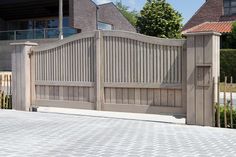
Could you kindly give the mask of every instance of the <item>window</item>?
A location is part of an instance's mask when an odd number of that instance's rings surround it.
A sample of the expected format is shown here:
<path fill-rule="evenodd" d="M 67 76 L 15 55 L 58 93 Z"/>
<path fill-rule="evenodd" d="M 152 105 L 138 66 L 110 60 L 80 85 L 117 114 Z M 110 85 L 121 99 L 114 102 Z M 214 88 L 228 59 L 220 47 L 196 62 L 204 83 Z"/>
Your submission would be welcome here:
<path fill-rule="evenodd" d="M 236 0 L 224 0 L 224 15 L 232 15 L 236 14 Z"/>
<path fill-rule="evenodd" d="M 22 20 L 8 21 L 8 30 L 21 30 L 36 29 L 53 28 L 58 28 L 59 23 L 58 18 L 46 18 L 44 19 L 36 19 Z M 64 17 L 63 20 L 63 27 L 69 27 L 69 17 Z"/>
<path fill-rule="evenodd" d="M 98 29 L 101 30 L 112 30 L 113 28 L 114 27 L 110 24 L 102 22 L 98 22 Z"/>

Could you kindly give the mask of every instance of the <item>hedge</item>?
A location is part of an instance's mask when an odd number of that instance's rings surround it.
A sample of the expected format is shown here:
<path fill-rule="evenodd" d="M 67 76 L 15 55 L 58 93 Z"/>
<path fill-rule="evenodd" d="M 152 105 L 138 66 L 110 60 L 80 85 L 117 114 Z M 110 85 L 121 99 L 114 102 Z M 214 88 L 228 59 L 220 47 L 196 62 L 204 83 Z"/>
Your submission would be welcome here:
<path fill-rule="evenodd" d="M 229 78 L 230 78 L 232 75 L 234 79 L 234 83 L 236 83 L 236 49 L 221 49 L 220 58 L 220 70 L 221 82 L 224 82 L 225 75 L 226 76 Z M 229 80 L 231 79 L 227 79 Z"/>

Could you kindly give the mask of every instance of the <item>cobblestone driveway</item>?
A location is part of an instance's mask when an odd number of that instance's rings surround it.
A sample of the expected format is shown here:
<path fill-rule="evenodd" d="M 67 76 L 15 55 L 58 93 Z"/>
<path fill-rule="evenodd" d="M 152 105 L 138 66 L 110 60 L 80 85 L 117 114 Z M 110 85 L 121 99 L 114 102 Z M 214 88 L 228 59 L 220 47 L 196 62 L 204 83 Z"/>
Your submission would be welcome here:
<path fill-rule="evenodd" d="M 87 156 L 91 157 L 96 156 L 118 157 L 127 156 L 134 157 L 143 156 L 147 157 L 154 156 L 228 156 L 236 156 L 236 131 L 232 130 L 191 126 L 179 125 L 151 122 L 106 118 L 66 115 L 58 114 L 36 113 L 30 113 L 11 111 L 0 111 L 0 157 L 5 157 L 12 156 L 21 157 L 32 156 L 39 157 L 43 156 L 48 157 L 52 157 L 56 156 L 61 157 L 74 156 L 76 157 Z"/>

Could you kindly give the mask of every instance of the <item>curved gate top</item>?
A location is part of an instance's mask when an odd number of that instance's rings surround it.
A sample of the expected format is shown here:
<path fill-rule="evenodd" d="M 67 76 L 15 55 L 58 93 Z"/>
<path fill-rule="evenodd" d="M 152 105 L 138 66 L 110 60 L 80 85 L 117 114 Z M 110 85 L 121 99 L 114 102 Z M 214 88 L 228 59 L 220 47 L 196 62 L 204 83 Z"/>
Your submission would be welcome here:
<path fill-rule="evenodd" d="M 67 108 L 74 108 L 111 111 L 134 112 L 141 113 L 187 115 L 188 124 L 212 125 L 212 109 L 213 99 L 210 98 L 213 88 L 213 77 L 219 77 L 219 62 L 216 61 L 219 59 L 218 45 L 219 41 L 219 34 L 215 33 L 187 34 L 187 40 L 169 39 L 163 39 L 145 36 L 135 33 L 119 31 L 96 31 L 92 32 L 82 33 L 51 44 L 36 46 L 31 43 L 19 44 L 12 44 L 16 47 L 13 56 L 13 73 L 17 77 L 29 78 L 29 81 L 22 85 L 28 84 L 30 99 L 26 104 L 19 104 L 17 99 L 18 85 L 18 79 L 15 79 L 15 89 L 16 95 L 15 104 L 15 108 L 19 109 L 28 110 L 32 106 L 60 107 Z M 24 69 L 17 69 L 19 63 Z M 26 57 L 30 51 L 30 58 Z M 25 58 L 20 62 L 17 60 Z M 20 71 L 25 73 L 19 75 Z M 19 58 L 20 54 L 24 57 Z"/>

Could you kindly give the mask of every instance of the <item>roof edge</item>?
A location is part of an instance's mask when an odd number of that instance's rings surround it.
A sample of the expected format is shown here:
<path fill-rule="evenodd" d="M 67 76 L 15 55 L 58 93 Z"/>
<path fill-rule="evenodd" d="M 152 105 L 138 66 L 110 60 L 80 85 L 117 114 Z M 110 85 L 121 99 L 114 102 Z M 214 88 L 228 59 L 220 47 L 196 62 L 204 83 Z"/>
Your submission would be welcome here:
<path fill-rule="evenodd" d="M 184 25 L 183 30 L 185 26 L 190 23 L 190 22 L 200 11 L 209 1 L 207 0 L 195 13 L 188 21 L 188 22 Z"/>

